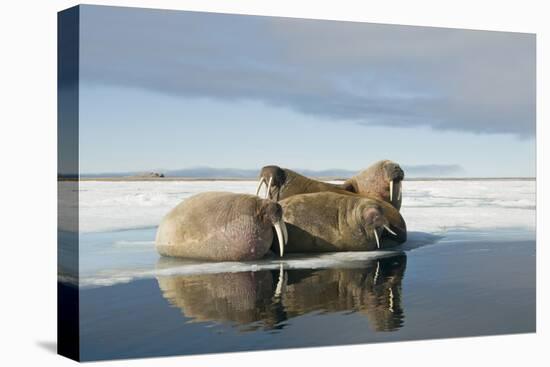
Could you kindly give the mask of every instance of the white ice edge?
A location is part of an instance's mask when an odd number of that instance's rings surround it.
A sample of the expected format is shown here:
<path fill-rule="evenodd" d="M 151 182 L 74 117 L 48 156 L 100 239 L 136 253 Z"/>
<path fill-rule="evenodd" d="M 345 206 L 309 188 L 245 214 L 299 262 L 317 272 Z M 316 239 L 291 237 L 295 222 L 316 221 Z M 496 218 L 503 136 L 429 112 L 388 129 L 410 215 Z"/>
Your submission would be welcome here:
<path fill-rule="evenodd" d="M 119 270 L 115 269 L 99 272 L 89 276 L 81 275 L 79 279 L 63 276 L 64 281 L 79 285 L 84 288 L 113 285 L 130 282 L 134 280 L 173 276 L 182 276 L 227 273 L 252 272 L 270 270 L 279 270 L 282 263 L 284 269 L 313 269 L 344 268 L 361 266 L 361 263 L 398 255 L 404 252 L 400 250 L 385 250 L 381 251 L 328 253 L 324 254 L 292 254 L 287 258 L 264 259 L 253 262 L 197 262 L 178 265 L 183 262 L 176 259 L 163 258 L 154 270 L 139 269 L 131 270 Z M 165 264 L 161 264 L 164 259 Z"/>

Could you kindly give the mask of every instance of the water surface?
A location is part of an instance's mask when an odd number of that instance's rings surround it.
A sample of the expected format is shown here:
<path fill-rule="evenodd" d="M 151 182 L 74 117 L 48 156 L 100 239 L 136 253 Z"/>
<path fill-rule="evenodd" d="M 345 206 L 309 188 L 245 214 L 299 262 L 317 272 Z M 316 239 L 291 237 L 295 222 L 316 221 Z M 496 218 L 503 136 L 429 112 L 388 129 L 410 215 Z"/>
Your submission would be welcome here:
<path fill-rule="evenodd" d="M 80 189 L 79 279 L 66 276 L 76 269 L 59 269 L 61 281 L 78 285 L 80 296 L 80 335 L 82 360 L 92 360 L 270 349 L 534 332 L 536 302 L 535 181 L 502 181 L 417 181 L 404 183 L 402 214 L 407 222 L 409 234 L 407 243 L 391 251 L 355 252 L 328 254 L 289 254 L 282 259 L 273 256 L 254 262 L 234 262 L 214 263 L 160 258 L 154 248 L 156 225 L 174 205 L 195 193 L 210 190 L 254 193 L 255 182 L 83 182 Z M 61 258 L 74 254 L 71 244 L 75 235 L 62 230 L 60 234 Z"/>

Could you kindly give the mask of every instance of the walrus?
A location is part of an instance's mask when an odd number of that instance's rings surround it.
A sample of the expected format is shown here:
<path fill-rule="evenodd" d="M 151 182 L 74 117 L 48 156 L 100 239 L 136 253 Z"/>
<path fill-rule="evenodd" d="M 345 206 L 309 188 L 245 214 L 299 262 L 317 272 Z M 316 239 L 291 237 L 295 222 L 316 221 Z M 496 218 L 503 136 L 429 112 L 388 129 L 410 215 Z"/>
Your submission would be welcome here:
<path fill-rule="evenodd" d="M 294 195 L 329 191 L 343 194 L 350 193 L 366 196 L 385 201 L 391 204 L 399 210 L 402 202 L 401 191 L 402 186 L 401 182 L 404 178 L 404 172 L 398 164 L 388 160 L 384 160 L 376 163 L 346 181 L 342 184 L 336 184 L 315 180 L 302 175 L 292 170 L 274 165 L 265 166 L 260 170 L 259 181 L 256 193 L 258 196 L 263 186 L 267 187 L 265 197 L 270 198 L 277 201 L 282 200 Z"/>
<path fill-rule="evenodd" d="M 350 263 L 341 268 L 309 269 L 305 268 L 295 269 L 263 270 L 252 272 L 157 276 L 158 285 L 162 295 L 172 306 L 179 308 L 184 316 L 192 322 L 211 322 L 224 323 L 238 327 L 240 331 L 284 328 L 287 320 L 306 314 L 321 312 L 357 312 L 367 317 L 371 328 L 377 331 L 387 331 L 396 330 L 403 325 L 403 313 L 401 285 L 406 266 L 406 255 L 402 253 L 392 257 Z M 156 268 L 163 268 L 163 263 L 169 258 L 160 258 Z"/>
<path fill-rule="evenodd" d="M 320 192 L 316 193 L 295 195 L 279 202 L 283 210 L 283 219 L 287 226 L 288 232 L 288 241 L 285 247 L 286 252 L 323 252 L 346 251 L 368 251 L 392 247 L 405 242 L 407 237 L 406 224 L 397 209 L 385 202 L 375 199 L 350 195 L 345 195 L 333 192 Z"/>
<path fill-rule="evenodd" d="M 382 160 L 372 165 L 346 181 L 342 185 L 344 190 L 357 193 L 361 195 L 385 201 L 393 205 L 396 209 L 400 209 L 402 202 L 402 181 L 404 178 L 404 172 L 398 164 L 389 160 Z"/>
<path fill-rule="evenodd" d="M 163 218 L 158 228 L 156 236 L 156 249 L 162 256 L 169 256 L 218 261 L 232 261 L 255 260 L 261 258 L 270 250 L 274 237 L 272 227 L 274 227 L 278 240 L 280 256 L 283 256 L 284 244 L 288 236 L 287 230 L 282 218 L 282 208 L 278 203 L 252 195 L 223 192 L 208 192 L 192 196 L 175 207 Z"/>

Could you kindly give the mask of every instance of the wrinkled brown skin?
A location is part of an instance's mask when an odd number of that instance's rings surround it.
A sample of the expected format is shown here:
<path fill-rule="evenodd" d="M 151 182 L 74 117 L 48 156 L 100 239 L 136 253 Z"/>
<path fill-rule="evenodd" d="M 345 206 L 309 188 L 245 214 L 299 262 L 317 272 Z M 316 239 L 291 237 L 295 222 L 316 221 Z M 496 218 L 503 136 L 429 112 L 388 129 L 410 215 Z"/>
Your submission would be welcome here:
<path fill-rule="evenodd" d="M 401 182 L 404 178 L 404 172 L 398 164 L 389 160 L 383 160 L 372 165 L 346 181 L 342 184 L 335 184 L 324 182 L 309 178 L 289 169 L 283 168 L 273 165 L 263 167 L 260 172 L 260 179 L 264 178 L 266 183 L 272 180 L 271 194 L 271 198 L 278 201 L 285 199 L 294 195 L 329 191 L 339 193 L 343 193 L 347 192 L 384 201 L 389 203 L 399 210 L 402 203 L 402 198 L 398 194 Z M 394 190 L 391 202 L 388 188 L 390 187 L 389 182 L 394 180 Z"/>
<path fill-rule="evenodd" d="M 271 225 L 282 217 L 281 207 L 276 203 L 269 200 L 264 200 L 253 195 L 239 194 L 224 192 L 209 192 L 199 194 L 185 200 L 169 212 L 160 223 L 156 237 L 156 248 L 160 255 L 217 261 L 231 261 L 254 260 L 261 258 L 268 252 L 273 241 L 274 233 Z"/>
<path fill-rule="evenodd" d="M 376 163 L 349 179 L 342 185 L 343 189 L 365 196 L 382 200 L 391 204 L 398 210 L 401 208 L 402 198 L 398 194 L 400 186 L 404 177 L 404 172 L 398 164 L 389 160 L 384 160 Z M 394 180 L 392 200 L 390 202 L 389 183 Z"/>
<path fill-rule="evenodd" d="M 369 251 L 378 249 L 372 226 L 365 222 L 364 215 L 365 211 L 376 210 L 382 216 L 375 226 L 380 228 L 382 224 L 388 225 L 398 236 L 394 236 L 385 230 L 379 236 L 381 249 L 393 247 L 406 241 L 407 235 L 405 222 L 397 210 L 389 204 L 378 200 L 350 195 L 345 195 L 332 192 L 321 192 L 319 193 L 295 195 L 281 201 L 280 203 L 283 209 L 283 219 L 286 223 L 289 235 L 289 240 L 285 247 L 285 252 L 323 252 L 346 251 Z"/>
<path fill-rule="evenodd" d="M 261 328 L 268 329 L 275 328 L 287 319 L 313 312 L 341 312 L 356 311 L 368 317 L 370 327 L 377 331 L 392 331 L 402 326 L 403 315 L 401 286 L 406 267 L 406 255 L 401 255 L 370 261 L 353 268 L 340 268 L 313 270 L 307 269 L 284 270 L 282 276 L 276 271 L 266 271 L 157 277 L 158 284 L 164 298 L 172 305 L 180 309 L 184 316 L 193 319 L 193 322 L 217 322 L 232 323 L 250 330 Z M 280 294 L 276 294 L 276 285 L 281 282 Z M 167 259 L 161 258 L 159 263 Z"/>

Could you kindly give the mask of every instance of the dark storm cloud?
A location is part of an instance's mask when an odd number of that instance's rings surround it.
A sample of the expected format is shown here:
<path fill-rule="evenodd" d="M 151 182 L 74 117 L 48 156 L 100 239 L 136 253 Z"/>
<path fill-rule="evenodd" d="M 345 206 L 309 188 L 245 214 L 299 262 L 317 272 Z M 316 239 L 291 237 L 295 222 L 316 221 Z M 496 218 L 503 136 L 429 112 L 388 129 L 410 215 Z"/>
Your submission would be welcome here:
<path fill-rule="evenodd" d="M 535 132 L 535 36 L 530 34 L 478 31 L 280 18 L 166 11 L 108 7 L 84 6 L 82 10 L 81 57 L 81 77 L 86 82 L 141 88 L 183 97 L 204 97 L 223 100 L 249 99 L 340 122 L 347 121 L 363 124 L 404 127 L 427 126 L 436 129 L 488 133 L 511 133 L 521 137 L 532 137 Z"/>

